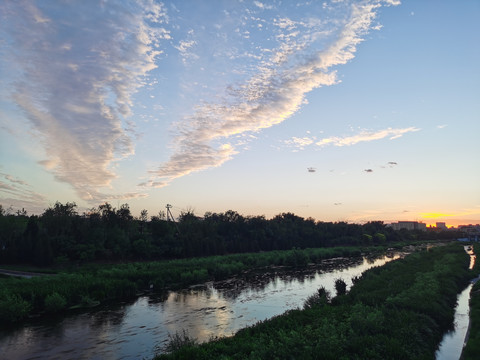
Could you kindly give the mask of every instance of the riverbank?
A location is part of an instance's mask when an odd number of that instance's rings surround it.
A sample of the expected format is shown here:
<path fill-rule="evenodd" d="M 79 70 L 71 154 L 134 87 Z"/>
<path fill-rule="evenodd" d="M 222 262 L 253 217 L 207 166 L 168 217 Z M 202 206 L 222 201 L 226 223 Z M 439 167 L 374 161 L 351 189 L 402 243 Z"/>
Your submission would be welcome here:
<path fill-rule="evenodd" d="M 161 293 L 171 289 L 179 289 L 211 280 L 223 280 L 250 269 L 278 266 L 303 267 L 310 263 L 314 264 L 326 259 L 341 257 L 355 257 L 365 253 L 386 251 L 386 247 L 334 247 L 336 248 L 298 249 L 260 253 L 252 253 L 165 261 L 115 264 L 88 264 L 74 271 L 60 272 L 55 275 L 46 275 L 41 277 L 27 278 L 0 277 L 0 326 L 18 325 L 30 316 L 58 316 L 72 308 L 89 307 L 94 304 L 133 298 L 142 293 Z"/>
<path fill-rule="evenodd" d="M 302 310 L 294 310 L 238 332 L 234 337 L 219 339 L 196 346 L 188 336 L 178 335 L 173 337 L 171 349 L 178 349 L 170 355 L 159 355 L 156 359 L 204 359 L 227 358 L 233 359 L 294 358 L 311 359 L 315 358 L 332 359 L 347 358 L 374 359 L 397 358 L 434 358 L 435 351 L 445 332 L 452 327 L 456 296 L 472 277 L 468 269 L 469 258 L 458 244 L 416 253 L 382 267 L 369 270 L 357 281 L 348 294 L 336 297 L 330 302 L 322 300 Z M 176 346 L 187 343 L 184 347 Z"/>
<path fill-rule="evenodd" d="M 108 302 L 133 299 L 143 293 L 160 293 L 170 290 L 183 288 L 208 281 L 215 281 L 229 278 L 244 271 L 275 266 L 304 267 L 309 264 L 315 264 L 327 259 L 339 257 L 355 257 L 365 253 L 380 253 L 392 249 L 407 247 L 409 251 L 430 247 L 428 243 L 411 242 L 390 243 L 383 246 L 355 247 L 336 247 L 264 252 L 149 262 L 138 262 L 107 264 L 90 263 L 72 270 L 58 269 L 58 273 L 35 278 L 15 278 L 0 276 L 0 327 L 18 326 L 25 320 L 33 316 L 60 316 L 72 309 L 86 308 Z M 56 270 L 45 268 L 45 272 Z M 435 245 L 444 244 L 436 241 Z M 16 270 L 12 265 L 9 269 Z"/>
<path fill-rule="evenodd" d="M 322 285 L 334 294 L 336 278 L 344 280 L 350 289 L 353 280 L 369 268 L 380 266 L 404 256 L 404 252 L 393 252 L 350 258 L 340 258 L 329 259 L 303 267 L 272 266 L 266 268 L 246 271 L 233 277 L 220 281 L 211 281 L 177 290 L 171 290 L 161 294 L 145 294 L 130 300 L 116 301 L 102 304 L 92 309 L 70 312 L 61 317 L 45 317 L 28 320 L 20 327 L 0 332 L 0 346 L 4 358 L 11 360 L 23 360 L 32 358 L 72 360 L 109 359 L 122 359 L 137 360 L 152 359 L 157 349 L 169 343 L 169 335 L 187 329 L 191 336 L 203 342 L 215 337 L 229 336 L 244 328 L 302 306 L 306 299 Z"/>
<path fill-rule="evenodd" d="M 469 315 L 470 319 L 466 337 L 465 340 L 465 346 L 462 353 L 461 360 L 476 360 L 480 351 L 480 280 L 480 276 L 478 276 L 472 280 L 473 286 L 470 293 L 470 311 Z M 474 250 L 476 254 L 478 254 L 480 246 L 474 244 Z M 477 275 L 480 273 L 480 267 L 477 265 L 475 270 Z"/>
<path fill-rule="evenodd" d="M 478 354 L 480 354 L 480 282 L 477 281 L 473 287 L 471 291 L 470 306 L 470 321 L 468 333 L 466 340 L 466 345 L 463 351 L 461 359 L 466 360 L 474 360 L 478 359 Z"/>

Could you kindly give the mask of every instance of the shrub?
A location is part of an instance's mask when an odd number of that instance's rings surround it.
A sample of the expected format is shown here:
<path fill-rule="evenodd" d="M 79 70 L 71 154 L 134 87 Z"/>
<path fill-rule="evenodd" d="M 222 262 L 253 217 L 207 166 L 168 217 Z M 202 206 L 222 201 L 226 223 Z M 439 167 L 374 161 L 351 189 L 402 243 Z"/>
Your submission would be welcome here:
<path fill-rule="evenodd" d="M 0 300 L 0 322 L 9 323 L 13 323 L 17 321 L 21 320 L 26 317 L 31 309 L 31 304 L 24 300 L 19 296 L 15 294 L 7 294 L 4 298 Z"/>
<path fill-rule="evenodd" d="M 346 293 L 346 291 L 347 285 L 343 279 L 336 279 L 335 282 L 335 287 L 337 294 L 337 296 L 341 295 L 345 295 Z"/>
<path fill-rule="evenodd" d="M 317 291 L 317 292 L 310 296 L 306 299 L 303 306 L 305 310 L 306 309 L 311 308 L 315 306 L 324 305 L 328 303 L 330 299 L 330 294 L 328 290 L 326 290 L 322 285 Z"/>
<path fill-rule="evenodd" d="M 163 348 L 162 350 L 167 353 L 171 353 L 175 351 L 179 350 L 183 347 L 188 346 L 193 346 L 197 344 L 197 339 L 190 337 L 190 336 L 187 330 L 183 330 L 181 334 L 180 335 L 177 331 L 174 335 L 169 334 L 168 337 L 169 339 L 167 343 Z"/>
<path fill-rule="evenodd" d="M 292 266 L 306 266 L 310 260 L 308 255 L 303 251 L 299 249 L 292 249 L 291 251 L 287 253 L 285 261 L 285 265 Z"/>
<path fill-rule="evenodd" d="M 54 292 L 46 297 L 45 300 L 45 310 L 50 313 L 53 313 L 65 309 L 67 303 L 66 298 L 56 292 Z"/>

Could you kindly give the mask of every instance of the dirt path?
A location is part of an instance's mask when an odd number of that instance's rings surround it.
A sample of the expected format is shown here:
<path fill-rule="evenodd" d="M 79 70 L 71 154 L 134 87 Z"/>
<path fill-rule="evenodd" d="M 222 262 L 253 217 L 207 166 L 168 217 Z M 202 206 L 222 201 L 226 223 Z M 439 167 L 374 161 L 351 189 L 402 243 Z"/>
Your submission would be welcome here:
<path fill-rule="evenodd" d="M 11 276 L 19 277 L 30 278 L 39 276 L 54 275 L 54 274 L 43 273 L 39 273 L 22 271 L 10 270 L 4 269 L 0 269 L 0 274 Z"/>

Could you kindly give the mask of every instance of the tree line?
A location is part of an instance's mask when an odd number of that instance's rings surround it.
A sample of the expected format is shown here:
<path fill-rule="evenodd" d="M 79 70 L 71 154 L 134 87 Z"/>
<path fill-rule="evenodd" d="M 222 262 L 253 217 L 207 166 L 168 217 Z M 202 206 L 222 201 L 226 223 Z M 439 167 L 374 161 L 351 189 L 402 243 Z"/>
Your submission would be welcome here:
<path fill-rule="evenodd" d="M 221 213 L 206 212 L 203 217 L 198 217 L 191 211 L 182 212 L 176 222 L 168 221 L 162 213 L 148 218 L 148 212 L 143 209 L 139 217 L 133 216 L 127 203 L 115 208 L 107 202 L 79 215 L 75 202 L 56 203 L 39 215 L 28 216 L 24 210 L 8 215 L 0 204 L 0 264 L 31 264 L 39 266 L 62 265 L 100 261 L 155 260 L 231 254 L 251 252 L 342 246 L 367 246 L 385 244 L 390 242 L 456 237 L 452 232 L 437 233 L 405 230 L 395 231 L 380 221 L 373 221 L 362 225 L 343 222 L 324 222 L 298 216 L 292 213 L 282 213 L 270 219 L 260 216 L 244 216 L 232 210 Z"/>

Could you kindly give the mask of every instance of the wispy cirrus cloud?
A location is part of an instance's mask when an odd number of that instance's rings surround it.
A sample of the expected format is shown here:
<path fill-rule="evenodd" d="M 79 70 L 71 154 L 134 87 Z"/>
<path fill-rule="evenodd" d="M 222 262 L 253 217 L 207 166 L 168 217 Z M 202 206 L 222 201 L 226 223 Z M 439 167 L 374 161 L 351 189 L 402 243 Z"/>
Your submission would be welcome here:
<path fill-rule="evenodd" d="M 187 64 L 189 60 L 193 60 L 198 59 L 198 55 L 195 54 L 192 50 L 197 44 L 197 42 L 193 39 L 194 35 L 194 31 L 190 30 L 188 33 L 188 39 L 182 40 L 179 43 L 175 48 L 179 51 L 181 57 L 184 64 Z"/>
<path fill-rule="evenodd" d="M 41 138 L 47 158 L 41 162 L 59 180 L 70 184 L 82 199 L 103 202 L 106 196 L 98 190 L 109 185 L 116 175 L 112 168 L 113 161 L 134 154 L 134 146 L 126 117 L 131 116 L 132 96 L 143 84 L 144 76 L 156 67 L 155 60 L 161 52 L 159 46 L 162 39 L 168 39 L 170 35 L 163 25 L 168 19 L 163 5 L 152 0 L 142 0 L 124 5 L 101 1 L 75 2 L 8 1 L 1 4 L 2 22 L 0 26 L 10 58 L 10 64 L 16 64 L 21 75 L 8 84 L 11 97 L 24 112 Z M 61 12 L 61 21 L 57 19 Z"/>
<path fill-rule="evenodd" d="M 335 146 L 339 147 L 356 145 L 357 143 L 368 142 L 385 139 L 393 140 L 401 137 L 407 133 L 419 131 L 420 129 L 413 127 L 409 127 L 407 128 L 389 128 L 375 131 L 367 130 L 361 130 L 358 134 L 342 137 L 335 136 L 323 138 L 319 140 L 314 136 L 307 136 L 302 138 L 296 137 L 292 137 L 291 139 L 284 141 L 286 145 L 295 149 L 295 151 L 302 150 L 308 146 L 324 147 L 327 146 Z M 388 165 L 391 166 L 396 165 L 396 162 L 389 162 Z"/>
<path fill-rule="evenodd" d="M 28 185 L 27 182 L 26 182 L 22 180 L 17 177 L 12 176 L 7 174 L 5 174 L 5 179 L 11 182 L 12 183 L 22 185 Z"/>
<path fill-rule="evenodd" d="M 261 9 L 266 9 L 268 10 L 273 9 L 273 6 L 259 1 L 255 1 L 253 2 L 255 6 Z"/>
<path fill-rule="evenodd" d="M 396 128 L 398 129 L 391 128 L 375 131 L 370 131 L 364 130 L 357 134 L 352 136 L 342 137 L 332 137 L 320 139 L 320 140 L 314 144 L 321 147 L 328 145 L 339 146 L 349 146 L 357 144 L 363 142 L 368 142 L 388 138 L 391 140 L 396 139 L 402 136 L 407 133 L 419 131 L 420 129 L 413 127 L 406 128 Z"/>
<path fill-rule="evenodd" d="M 273 24 L 280 31 L 276 37 L 277 47 L 261 50 L 269 54 L 271 58 L 260 61 L 252 75 L 239 85 L 226 87 L 230 89 L 222 101 L 205 103 L 199 106 L 193 114 L 185 118 L 178 126 L 177 134 L 172 145 L 173 153 L 168 161 L 152 172 L 152 178 L 143 185 L 159 184 L 166 185 L 176 178 L 201 170 L 222 165 L 226 161 L 232 158 L 236 151 L 229 138 L 234 135 L 256 132 L 282 122 L 292 116 L 305 102 L 305 95 L 317 87 L 334 85 L 339 82 L 335 68 L 346 63 L 354 58 L 358 46 L 363 40 L 363 36 L 375 27 L 372 24 L 382 3 L 390 6 L 392 2 L 366 1 L 359 3 L 349 3 L 337 2 L 332 5 L 334 19 L 314 19 L 312 14 L 308 14 L 307 21 L 293 21 L 284 16 L 278 16 Z M 300 36 L 296 33 L 298 25 L 306 27 Z M 256 2 L 256 7 L 263 10 L 262 3 Z M 353 143 L 354 139 L 343 139 Z M 305 139 L 297 142 L 304 143 Z"/>
<path fill-rule="evenodd" d="M 0 173 L 0 203 L 5 208 L 11 207 L 15 209 L 19 209 L 26 208 L 30 209 L 36 213 L 42 212 L 47 203 L 47 198 L 43 195 L 34 191 L 28 182 L 20 178 L 1 172 Z"/>
<path fill-rule="evenodd" d="M 287 146 L 295 148 L 295 151 L 302 150 L 311 145 L 315 143 L 316 138 L 314 137 L 305 137 L 301 138 L 297 137 L 292 137 L 291 139 L 287 140 L 284 142 Z"/>

